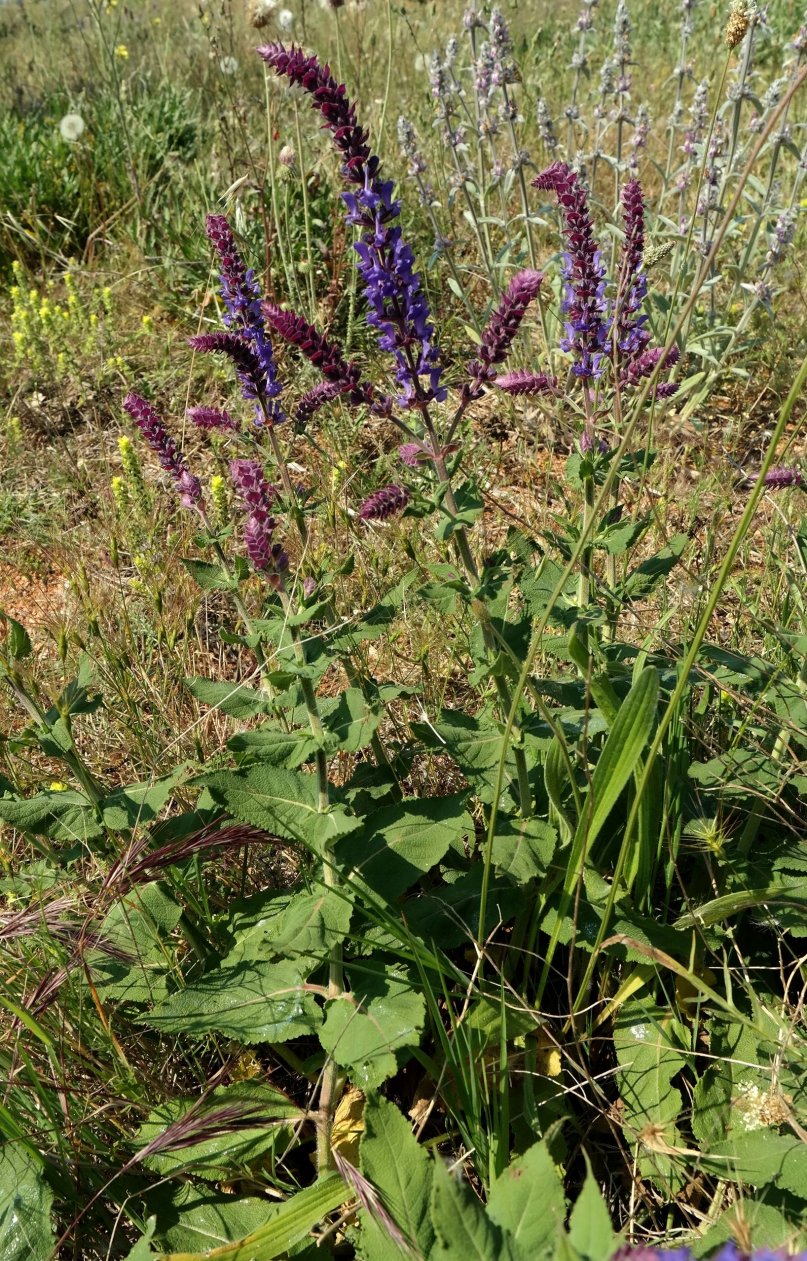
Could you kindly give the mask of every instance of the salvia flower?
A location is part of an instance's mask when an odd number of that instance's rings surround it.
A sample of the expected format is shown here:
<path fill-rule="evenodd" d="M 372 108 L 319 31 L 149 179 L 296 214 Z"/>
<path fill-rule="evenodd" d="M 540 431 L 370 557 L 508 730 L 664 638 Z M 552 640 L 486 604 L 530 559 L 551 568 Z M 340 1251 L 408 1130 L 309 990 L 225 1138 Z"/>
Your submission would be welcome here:
<path fill-rule="evenodd" d="M 543 373 L 537 373 L 527 370 L 519 370 L 510 373 L 494 377 L 492 383 L 496 388 L 515 396 L 554 393 L 558 387 L 557 378 Z"/>
<path fill-rule="evenodd" d="M 226 218 L 220 215 L 207 215 L 206 232 L 218 256 L 221 267 L 220 279 L 222 296 L 226 307 L 225 323 L 230 330 L 241 334 L 253 351 L 260 366 L 259 383 L 255 381 L 257 402 L 266 409 L 269 420 L 276 422 L 283 418 L 279 406 L 271 401 L 282 391 L 278 381 L 271 342 L 267 335 L 261 308 L 261 294 L 252 269 L 247 269 L 239 253 L 232 231 Z"/>
<path fill-rule="evenodd" d="M 644 200 L 640 182 L 634 179 L 625 184 L 622 190 L 622 204 L 625 236 L 622 250 L 614 334 L 619 351 L 628 358 L 634 358 L 643 352 L 650 335 L 645 328 L 646 316 L 640 313 L 647 290 L 643 261 L 645 239 L 644 220 Z"/>
<path fill-rule="evenodd" d="M 186 414 L 193 424 L 202 429 L 207 430 L 217 429 L 222 430 L 238 430 L 238 423 L 226 410 L 204 406 L 195 406 L 187 409 Z"/>
<path fill-rule="evenodd" d="M 171 476 L 179 491 L 182 504 L 187 507 L 193 507 L 200 503 L 202 496 L 201 484 L 198 478 L 190 473 L 184 455 L 166 429 L 163 422 L 153 407 L 138 394 L 130 391 L 123 403 L 124 410 L 130 415 L 159 460 L 161 467 Z"/>
<path fill-rule="evenodd" d="M 411 494 L 408 488 L 392 484 L 373 493 L 362 504 L 358 514 L 361 520 L 384 520 L 403 511 L 411 498 Z"/>
<path fill-rule="evenodd" d="M 368 323 L 378 331 L 380 348 L 390 351 L 396 360 L 395 378 L 402 390 L 397 400 L 402 407 L 419 406 L 431 400 L 444 401 L 447 390 L 440 385 L 441 365 L 430 314 L 410 247 L 403 241 L 400 226 L 394 222 L 400 216 L 400 204 L 392 198 L 393 183 L 379 179 L 380 159 L 369 151 L 366 131 L 357 123 L 354 105 L 347 100 L 344 85 L 338 85 L 327 66 L 321 66 L 315 57 L 306 58 L 301 50 L 289 50 L 277 42 L 258 50 L 266 62 L 292 83 L 301 85 L 312 96 L 312 104 L 322 115 L 343 160 L 342 175 L 357 191 L 343 194 L 349 222 L 362 228 L 361 238 L 355 245 L 369 309 Z"/>
<path fill-rule="evenodd" d="M 484 330 L 477 357 L 468 364 L 470 382 L 467 388 L 471 398 L 481 396 L 483 383 L 495 375 L 493 366 L 504 361 L 530 304 L 538 295 L 543 279 L 543 274 L 535 270 L 525 269 L 515 275 L 511 280 L 499 304 Z"/>
<path fill-rule="evenodd" d="M 796 467 L 781 466 L 770 469 L 764 477 L 764 485 L 776 489 L 782 489 L 790 487 L 805 487 L 805 478 L 803 472 Z"/>
<path fill-rule="evenodd" d="M 237 495 L 247 512 L 247 517 L 244 530 L 244 542 L 248 557 L 256 570 L 263 573 L 282 574 L 288 567 L 288 558 L 281 545 L 272 541 L 273 533 L 276 523 L 271 514 L 271 507 L 277 495 L 276 488 L 265 481 L 264 473 L 256 460 L 238 459 L 230 462 L 231 476 Z"/>
<path fill-rule="evenodd" d="M 563 216 L 567 248 L 564 258 L 563 274 L 565 289 L 562 307 L 566 322 L 566 336 L 561 342 L 561 348 L 575 355 L 573 370 L 580 379 L 587 380 L 601 376 L 608 332 L 606 319 L 605 270 L 595 241 L 587 195 L 576 175 L 565 162 L 556 161 L 532 181 L 535 187 L 556 192 Z"/>
<path fill-rule="evenodd" d="M 548 107 L 544 99 L 540 97 L 537 107 L 537 120 L 540 138 L 547 149 L 553 155 L 559 143 Z"/>
<path fill-rule="evenodd" d="M 306 392 L 299 401 L 295 415 L 295 421 L 297 429 L 302 431 L 319 408 L 348 391 L 350 387 L 339 381 L 326 381 L 320 382 Z"/>
<path fill-rule="evenodd" d="M 680 357 L 680 352 L 677 346 L 671 346 L 665 356 L 664 347 L 659 347 L 648 350 L 631 360 L 620 376 L 620 381 L 623 386 L 637 386 L 644 379 L 651 376 L 659 363 L 666 368 L 673 367 Z M 676 389 L 659 393 L 659 397 L 667 397 L 678 388 L 677 383 L 665 383 L 673 385 Z M 657 393 L 663 389 L 660 384 L 657 388 Z"/>
<path fill-rule="evenodd" d="M 263 307 L 266 318 L 274 332 L 299 349 L 320 371 L 327 381 L 340 385 L 340 393 L 350 393 L 353 404 L 367 403 L 386 415 L 391 409 L 391 400 L 380 400 L 371 384 L 360 380 L 361 373 L 358 365 L 346 361 L 340 347 L 330 341 L 300 315 L 266 302 Z"/>
<path fill-rule="evenodd" d="M 240 382 L 244 399 L 259 400 L 264 397 L 266 381 L 264 366 L 252 345 L 240 334 L 229 331 L 195 335 L 187 339 L 189 344 L 194 349 L 203 353 L 221 353 L 226 355 L 232 360 Z M 284 417 L 276 404 L 271 417 L 275 423 Z"/>

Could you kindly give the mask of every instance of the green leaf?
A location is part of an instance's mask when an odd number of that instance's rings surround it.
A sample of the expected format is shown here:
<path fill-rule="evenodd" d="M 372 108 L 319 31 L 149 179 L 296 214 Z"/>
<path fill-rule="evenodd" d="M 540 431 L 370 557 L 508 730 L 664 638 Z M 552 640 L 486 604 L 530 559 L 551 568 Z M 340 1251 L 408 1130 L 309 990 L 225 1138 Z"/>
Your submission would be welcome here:
<path fill-rule="evenodd" d="M 738 1132 L 715 1146 L 702 1157 L 705 1166 L 720 1173 L 723 1178 L 762 1189 L 774 1185 L 785 1189 L 807 1202 L 807 1144 L 794 1134 L 780 1134 L 757 1121 L 758 1128 Z"/>
<path fill-rule="evenodd" d="M 325 751 L 330 754 L 339 750 L 352 753 L 369 745 L 380 721 L 381 715 L 380 707 L 368 704 L 360 688 L 348 688 L 341 695 L 335 708 L 323 716 L 322 723 L 326 734 L 324 744 Z"/>
<path fill-rule="evenodd" d="M 483 863 L 477 862 L 464 874 L 454 881 L 407 903 L 405 909 L 407 927 L 411 932 L 427 941 L 433 941 L 445 950 L 475 940 L 478 926 L 483 875 Z M 524 895 L 510 879 L 493 875 L 489 885 L 486 906 L 486 931 L 490 931 L 500 919 L 505 922 L 513 916 Z"/>
<path fill-rule="evenodd" d="M 73 790 L 58 791 L 49 789 L 31 798 L 0 798 L 0 819 L 21 831 L 39 835 L 46 835 L 55 840 L 83 844 L 103 836 L 103 830 L 97 819 L 92 804 L 84 794 Z"/>
<path fill-rule="evenodd" d="M 470 480 L 454 490 L 456 512 L 450 512 L 444 498 L 440 504 L 444 515 L 437 528 L 437 537 L 442 541 L 449 540 L 460 527 L 472 527 L 480 517 L 484 509 L 484 502 L 474 482 Z"/>
<path fill-rule="evenodd" d="M 587 1170 L 586 1180 L 571 1213 L 569 1223 L 569 1242 L 578 1254 L 589 1261 L 608 1261 L 617 1246 L 609 1213 L 591 1169 L 587 1154 L 584 1152 Z"/>
<path fill-rule="evenodd" d="M 305 1239 L 313 1227 L 330 1213 L 355 1197 L 353 1192 L 336 1173 L 320 1178 L 317 1182 L 292 1196 L 277 1208 L 269 1209 L 265 1201 L 260 1201 L 270 1220 L 249 1235 L 228 1247 L 222 1247 L 216 1253 L 216 1261 L 273 1261 L 286 1256 L 294 1245 Z M 170 1253 L 161 1261 L 205 1261 L 206 1254 Z"/>
<path fill-rule="evenodd" d="M 591 793 L 593 800 L 593 812 L 590 801 L 583 813 L 575 838 L 575 847 L 583 839 L 590 850 L 634 771 L 637 763 L 649 739 L 657 713 L 659 680 L 657 670 L 649 665 L 641 673 L 620 707 L 592 776 Z"/>
<path fill-rule="evenodd" d="M 21 660 L 31 655 L 32 651 L 32 645 L 30 637 L 25 628 L 16 620 L 4 611 L 0 609 L 0 622 L 5 622 L 8 628 L 5 640 L 4 646 L 11 661 Z"/>
<path fill-rule="evenodd" d="M 500 729 L 484 719 L 467 715 L 463 712 L 445 710 L 435 724 L 413 723 L 414 734 L 430 748 L 448 753 L 457 764 L 465 777 L 472 785 L 480 800 L 486 804 L 491 803 L 494 796 L 503 737 Z M 505 764 L 504 787 L 516 780 L 516 766 L 512 748 L 508 748 Z"/>
<path fill-rule="evenodd" d="M 305 1114 L 286 1097 L 267 1083 L 258 1080 L 238 1082 L 214 1090 L 206 1101 L 205 1111 L 225 1106 L 242 1106 L 255 1118 L 216 1136 L 173 1151 L 166 1150 L 146 1158 L 143 1164 L 163 1175 L 169 1176 L 187 1168 L 196 1176 L 213 1181 L 225 1180 L 254 1165 L 272 1153 L 279 1142 L 287 1146 L 294 1126 Z M 197 1098 L 172 1100 L 158 1106 L 140 1128 L 134 1141 L 139 1151 L 192 1108 L 197 1108 L 200 1122 L 205 1119 Z"/>
<path fill-rule="evenodd" d="M 385 634 L 404 605 L 407 593 L 418 576 L 418 572 L 414 570 L 409 573 L 377 604 L 362 617 L 332 632 L 328 632 L 327 642 L 331 650 L 338 654 L 350 652 L 361 642 L 378 638 Z"/>
<path fill-rule="evenodd" d="M 538 819 L 499 819 L 492 847 L 493 864 L 498 874 L 509 876 L 519 884 L 527 884 L 544 875 L 552 858 L 557 840 L 557 833 L 549 823 Z"/>
<path fill-rule="evenodd" d="M 174 965 L 173 956 L 168 947 L 168 938 L 181 919 L 182 909 L 165 886 L 155 882 L 132 890 L 114 904 L 103 921 L 100 931 L 101 942 L 128 958 L 115 957 L 102 948 L 89 951 L 86 958 L 95 987 L 106 1000 L 143 1004 L 154 1002 L 165 996 L 167 977 Z"/>
<path fill-rule="evenodd" d="M 225 574 L 219 564 L 196 559 L 182 557 L 181 563 L 197 584 L 202 591 L 227 590 L 237 589 L 238 583 L 236 578 Z"/>
<path fill-rule="evenodd" d="M 116 790 L 105 798 L 101 804 L 104 823 L 111 831 L 122 831 L 144 825 L 153 821 L 157 816 L 186 772 L 183 766 L 170 774 L 154 782 L 129 785 Z"/>
<path fill-rule="evenodd" d="M 139 1018 L 141 1022 L 161 1031 L 201 1035 L 216 1031 L 250 1045 L 262 1042 L 281 1042 L 315 1032 L 323 1016 L 313 996 L 304 990 L 305 978 L 310 968 L 300 959 L 271 964 L 253 964 L 246 962 L 215 968 L 198 980 L 166 999 L 146 1015 Z"/>
<path fill-rule="evenodd" d="M 433 1176 L 434 1162 L 413 1135 L 410 1123 L 404 1118 L 395 1105 L 381 1096 L 375 1096 L 368 1100 L 364 1110 L 364 1128 L 360 1148 L 361 1171 L 378 1191 L 384 1207 L 409 1243 L 418 1249 L 422 1256 L 428 1256 L 435 1240 L 430 1214 L 430 1199 Z M 389 1261 L 392 1248 L 389 1234 L 368 1212 L 363 1210 L 360 1251 L 363 1261 Z"/>
<path fill-rule="evenodd" d="M 473 834 L 473 821 L 465 807 L 466 793 L 443 797 L 409 800 L 375 811 L 361 831 L 339 840 L 334 848 L 334 860 L 346 879 L 359 877 L 376 893 L 388 901 L 393 901 L 442 860 L 450 846 Z"/>
<path fill-rule="evenodd" d="M 619 592 L 620 598 L 629 601 L 647 598 L 655 588 L 678 564 L 688 541 L 686 534 L 680 534 L 673 537 L 667 546 L 652 557 L 644 561 L 629 573 Z"/>
<path fill-rule="evenodd" d="M 452 1177 L 441 1160 L 437 1159 L 435 1163 L 431 1204 L 431 1215 L 437 1241 L 428 1261 L 516 1261 L 516 1255 L 507 1236 L 486 1214 L 477 1197 L 456 1177 Z"/>
<path fill-rule="evenodd" d="M 646 1176 L 665 1186 L 675 1169 L 670 1157 L 654 1149 L 656 1145 L 674 1147 L 680 1145 L 676 1124 L 683 1106 L 680 1092 L 671 1082 L 686 1064 L 685 1055 L 673 1044 L 668 1028 L 671 1018 L 669 1012 L 653 1005 L 652 1001 L 640 998 L 624 1003 L 617 1014 L 613 1037 L 618 1062 L 622 1117 L 626 1139 L 638 1148 L 640 1168 Z"/>
<path fill-rule="evenodd" d="M 216 681 L 201 677 L 188 677 L 185 682 L 191 692 L 197 700 L 234 718 L 241 720 L 272 713 L 272 702 L 264 691 L 239 684 Z"/>
<path fill-rule="evenodd" d="M 146 1231 L 127 1254 L 123 1261 L 154 1261 L 155 1255 L 150 1246 L 151 1241 L 153 1240 L 156 1228 L 156 1216 L 151 1215 L 146 1224 Z"/>
<path fill-rule="evenodd" d="M 350 1069 L 352 1080 L 364 1091 L 376 1088 L 397 1070 L 396 1050 L 417 1044 L 425 1022 L 425 1000 L 417 985 L 404 969 L 392 963 L 364 961 L 352 969 L 352 988 L 350 992 L 330 1002 L 320 1034 L 322 1046 L 338 1064 Z"/>
<path fill-rule="evenodd" d="M 548 1249 L 562 1229 L 566 1211 L 562 1182 L 554 1161 L 544 1141 L 531 1146 L 523 1155 L 514 1160 L 492 1186 L 488 1198 L 488 1217 L 509 1235 L 520 1256 L 538 1261 L 541 1253 Z"/>
<path fill-rule="evenodd" d="M 22 1145 L 7 1139 L 0 1148 L 0 1252 L 4 1261 L 47 1261 L 51 1257 L 55 1240 L 51 1219 L 52 1193 L 43 1176 L 41 1163 Z"/>
<path fill-rule="evenodd" d="M 239 771 L 221 771 L 202 776 L 195 782 L 205 785 L 215 800 L 224 806 L 235 818 L 261 828 L 270 833 L 301 843 L 321 856 L 325 848 L 338 837 L 355 830 L 361 822 L 351 817 L 339 805 L 320 813 L 317 777 L 271 766 L 255 765 Z"/>
<path fill-rule="evenodd" d="M 323 957 L 344 940 L 350 925 L 352 910 L 351 890 L 347 887 L 339 889 L 322 889 L 312 893 L 257 895 L 246 912 L 235 912 L 229 927 L 236 940 L 223 962 L 227 967 L 242 962 L 258 963 L 277 958 L 292 958 L 300 956 Z"/>
<path fill-rule="evenodd" d="M 228 746 L 233 752 L 246 755 L 238 760 L 243 764 L 248 760 L 279 767 L 296 768 L 315 756 L 320 744 L 310 732 L 301 730 L 288 731 L 279 726 L 273 719 L 250 731 L 235 734 L 228 742 Z"/>

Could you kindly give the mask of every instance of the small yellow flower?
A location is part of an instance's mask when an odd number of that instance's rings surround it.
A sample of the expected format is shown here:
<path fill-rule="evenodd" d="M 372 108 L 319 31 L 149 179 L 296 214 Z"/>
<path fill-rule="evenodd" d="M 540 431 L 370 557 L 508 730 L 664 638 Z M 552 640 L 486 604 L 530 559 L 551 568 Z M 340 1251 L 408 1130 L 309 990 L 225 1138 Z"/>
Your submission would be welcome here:
<path fill-rule="evenodd" d="M 153 327 L 153 317 L 149 314 L 144 314 L 141 319 L 141 324 L 144 331 L 150 331 Z"/>
<path fill-rule="evenodd" d="M 50 785 L 50 791 L 60 792 L 67 791 L 68 785 L 61 781 L 53 781 Z"/>
<path fill-rule="evenodd" d="M 125 44 L 121 43 L 115 47 L 115 56 L 122 60 L 128 60 L 129 56 L 129 52 L 128 48 Z"/>
<path fill-rule="evenodd" d="M 155 26 L 159 26 L 161 23 L 161 19 L 158 15 L 152 19 L 152 24 Z"/>

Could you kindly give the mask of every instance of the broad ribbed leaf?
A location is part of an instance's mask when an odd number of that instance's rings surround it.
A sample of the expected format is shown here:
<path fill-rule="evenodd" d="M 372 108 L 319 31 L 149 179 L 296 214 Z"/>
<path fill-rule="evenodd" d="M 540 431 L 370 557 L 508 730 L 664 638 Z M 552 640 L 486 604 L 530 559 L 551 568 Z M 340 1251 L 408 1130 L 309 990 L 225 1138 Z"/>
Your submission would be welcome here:
<path fill-rule="evenodd" d="M 352 911 L 351 889 L 344 887 L 339 889 L 322 889 L 312 893 L 260 895 L 251 901 L 248 910 L 234 914 L 229 927 L 236 939 L 224 962 L 227 967 L 244 961 L 254 963 L 279 958 L 293 958 L 299 956 L 322 957 L 343 941 L 349 929 Z"/>
<path fill-rule="evenodd" d="M 352 969 L 352 991 L 329 1003 L 324 1023 L 320 1031 L 320 1042 L 337 1063 L 349 1069 L 353 1081 L 364 1090 L 375 1089 L 397 1069 L 396 1050 L 417 1044 L 425 1021 L 425 999 L 407 973 L 390 963 L 363 961 L 360 968 Z"/>
<path fill-rule="evenodd" d="M 318 854 L 337 837 L 357 829 L 360 821 L 347 815 L 342 807 L 336 806 L 325 812 L 319 812 L 317 778 L 313 776 L 260 764 L 238 771 L 215 772 L 201 777 L 197 782 L 204 784 L 215 800 L 225 807 L 233 817 L 261 828 L 270 833 L 301 843 Z"/>
<path fill-rule="evenodd" d="M 465 807 L 467 793 L 449 796 L 406 801 L 374 811 L 361 831 L 339 841 L 334 848 L 335 862 L 346 877 L 358 875 L 378 894 L 391 902 L 442 860 L 451 845 L 473 834 L 473 821 Z"/>
<path fill-rule="evenodd" d="M 422 1256 L 427 1257 L 435 1239 L 429 1211 L 434 1162 L 413 1134 L 411 1124 L 392 1103 L 378 1095 L 367 1101 L 364 1112 L 364 1130 L 360 1150 L 361 1170 L 380 1194 L 383 1205 L 407 1241 L 418 1249 Z M 363 1210 L 360 1251 L 363 1261 L 389 1261 L 397 1254 L 388 1233 L 369 1213 Z"/>
<path fill-rule="evenodd" d="M 24 1146 L 7 1139 L 0 1148 L 0 1253 L 4 1261 L 46 1261 L 51 1255 L 55 1239 L 51 1221 L 52 1193 L 42 1174 L 42 1166 Z"/>
<path fill-rule="evenodd" d="M 196 699 L 209 706 L 220 710 L 231 717 L 241 720 L 272 713 L 272 703 L 266 692 L 241 684 L 216 681 L 201 677 L 190 677 L 185 680 L 187 686 Z"/>
<path fill-rule="evenodd" d="M 436 1244 L 428 1261 L 516 1261 L 517 1256 L 508 1237 L 487 1215 L 478 1198 L 465 1186 L 464 1182 L 450 1175 L 441 1160 L 437 1159 L 435 1163 L 431 1205 L 432 1220 L 436 1235 Z"/>
<path fill-rule="evenodd" d="M 312 995 L 304 991 L 305 975 L 317 961 L 309 961 L 309 969 L 302 959 L 273 964 L 251 964 L 247 962 L 217 968 L 161 1003 L 140 1019 L 146 1024 L 161 1031 L 198 1035 L 217 1032 L 249 1044 L 264 1042 L 280 1042 L 314 1032 L 321 1022 L 322 1014 Z"/>
<path fill-rule="evenodd" d="M 531 1146 L 524 1155 L 514 1160 L 492 1186 L 488 1199 L 488 1217 L 510 1236 L 520 1256 L 538 1261 L 543 1251 L 552 1245 L 562 1229 L 566 1210 L 562 1183 L 554 1161 L 543 1141 Z"/>

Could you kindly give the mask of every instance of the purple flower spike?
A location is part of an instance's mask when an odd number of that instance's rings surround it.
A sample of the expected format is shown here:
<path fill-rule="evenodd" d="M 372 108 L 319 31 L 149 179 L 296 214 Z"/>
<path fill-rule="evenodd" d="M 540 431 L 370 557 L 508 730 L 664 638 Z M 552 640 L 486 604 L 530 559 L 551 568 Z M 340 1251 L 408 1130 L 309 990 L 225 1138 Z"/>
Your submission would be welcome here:
<path fill-rule="evenodd" d="M 256 460 L 238 459 L 230 462 L 231 477 L 238 496 L 248 513 L 244 531 L 244 540 L 247 554 L 255 569 L 264 573 L 271 571 L 277 576 L 288 568 L 288 558 L 281 545 L 271 542 L 276 523 L 271 514 L 271 506 L 277 496 L 277 489 L 266 481 L 260 465 Z"/>
<path fill-rule="evenodd" d="M 259 49 L 260 56 L 280 75 L 305 89 L 312 96 L 312 107 L 320 112 L 342 159 L 342 175 L 357 191 L 343 194 L 349 222 L 362 228 L 361 238 L 355 245 L 369 310 L 367 321 L 376 330 L 381 348 L 390 352 L 396 360 L 395 378 L 401 388 L 397 403 L 408 408 L 446 399 L 446 389 L 440 385 L 441 370 L 439 350 L 434 340 L 434 330 L 412 251 L 402 238 L 400 226 L 391 222 L 400 216 L 400 204 L 392 196 L 393 184 L 379 178 L 380 161 L 369 149 L 366 132 L 356 121 L 355 106 L 348 101 L 344 85 L 338 85 L 327 65 L 322 67 L 314 56 L 306 58 L 302 51 L 275 43 Z"/>
<path fill-rule="evenodd" d="M 643 258 L 645 238 L 644 223 L 645 206 L 641 186 L 638 180 L 631 180 L 622 189 L 622 201 L 625 232 L 619 278 L 618 306 L 616 314 L 616 340 L 619 351 L 630 360 L 643 353 L 650 336 L 644 327 L 647 317 L 641 314 L 641 307 L 647 292 L 646 279 L 643 268 Z"/>
<path fill-rule="evenodd" d="M 624 386 L 638 386 L 640 381 L 652 375 L 659 361 L 663 360 L 663 366 L 668 369 L 676 364 L 680 357 L 680 352 L 677 346 L 673 345 L 665 354 L 664 348 L 659 347 L 648 350 L 631 361 L 620 377 L 620 383 Z M 664 384 L 674 384 L 677 389 L 678 383 L 662 383 L 656 387 L 658 397 L 664 397 L 668 395 L 659 393 L 662 389 Z"/>
<path fill-rule="evenodd" d="M 187 409 L 186 414 L 193 424 L 202 429 L 209 430 L 213 429 L 228 430 L 238 430 L 238 422 L 225 410 L 203 406 L 196 406 Z"/>
<path fill-rule="evenodd" d="M 408 489 L 393 484 L 383 488 L 368 497 L 361 506 L 358 516 L 363 520 L 383 520 L 404 511 L 412 495 Z"/>
<path fill-rule="evenodd" d="M 271 402 L 281 391 L 282 387 L 278 381 L 271 342 L 267 335 L 261 308 L 260 291 L 252 269 L 247 269 L 238 251 L 232 231 L 226 218 L 219 215 L 208 215 L 206 222 L 207 234 L 219 258 L 221 269 L 220 279 L 222 295 L 227 311 L 224 321 L 228 328 L 242 336 L 254 353 L 259 365 L 259 373 L 254 382 L 257 398 L 262 405 L 259 419 L 263 419 L 263 407 L 274 422 L 284 419 L 278 405 Z"/>
<path fill-rule="evenodd" d="M 357 405 L 364 403 L 373 406 L 374 410 L 386 415 L 391 409 L 391 400 L 378 400 L 372 383 L 360 381 L 361 371 L 357 364 L 346 361 L 340 347 L 331 342 L 301 316 L 267 302 L 263 306 L 264 314 L 273 331 L 300 350 L 321 372 L 328 382 L 339 385 L 339 393 L 350 393 L 352 404 Z"/>
<path fill-rule="evenodd" d="M 201 484 L 198 478 L 189 472 L 184 455 L 166 429 L 155 409 L 145 399 L 131 391 L 123 401 L 123 408 L 132 417 L 148 444 L 158 457 L 161 467 L 171 476 L 179 491 L 182 504 L 187 507 L 193 507 L 201 501 L 202 495 Z"/>
<path fill-rule="evenodd" d="M 563 215 L 567 249 L 564 259 L 565 294 L 562 307 L 566 322 L 566 337 L 561 342 L 561 348 L 574 354 L 576 361 L 572 369 L 579 378 L 586 380 L 600 377 L 604 368 L 603 357 L 607 350 L 608 331 L 606 318 L 605 271 L 594 237 L 587 194 L 578 181 L 578 177 L 565 162 L 556 161 L 532 181 L 534 187 L 555 192 Z"/>
<path fill-rule="evenodd" d="M 494 377 L 492 383 L 497 388 L 505 392 L 516 396 L 546 393 L 553 393 L 557 388 L 557 378 L 541 373 L 536 373 L 526 370 L 519 370 L 503 375 Z"/>
<path fill-rule="evenodd" d="M 805 487 L 805 477 L 801 470 L 795 467 L 781 466 L 770 469 L 764 478 L 764 484 L 774 489 L 782 489 L 790 487 Z"/>
<path fill-rule="evenodd" d="M 318 409 L 331 400 L 347 392 L 349 388 L 344 383 L 336 381 L 324 381 L 319 383 L 303 395 L 298 404 L 295 415 L 295 422 L 297 427 L 301 432 Z"/>
<path fill-rule="evenodd" d="M 467 365 L 471 380 L 467 388 L 471 398 L 481 397 L 483 383 L 494 376 L 493 365 L 501 363 L 505 360 L 529 305 L 538 295 L 544 274 L 528 269 L 520 272 L 512 278 L 499 305 L 485 328 L 477 358 Z"/>
<path fill-rule="evenodd" d="M 271 426 L 280 423 L 286 418 L 279 405 L 271 400 L 268 394 L 265 368 L 253 345 L 242 335 L 228 331 L 197 335 L 187 339 L 193 349 L 205 353 L 224 353 L 233 361 L 241 385 L 243 398 L 258 401 L 260 410 L 257 419 L 262 422 L 264 415 L 261 402 L 266 409 L 266 415 Z"/>

